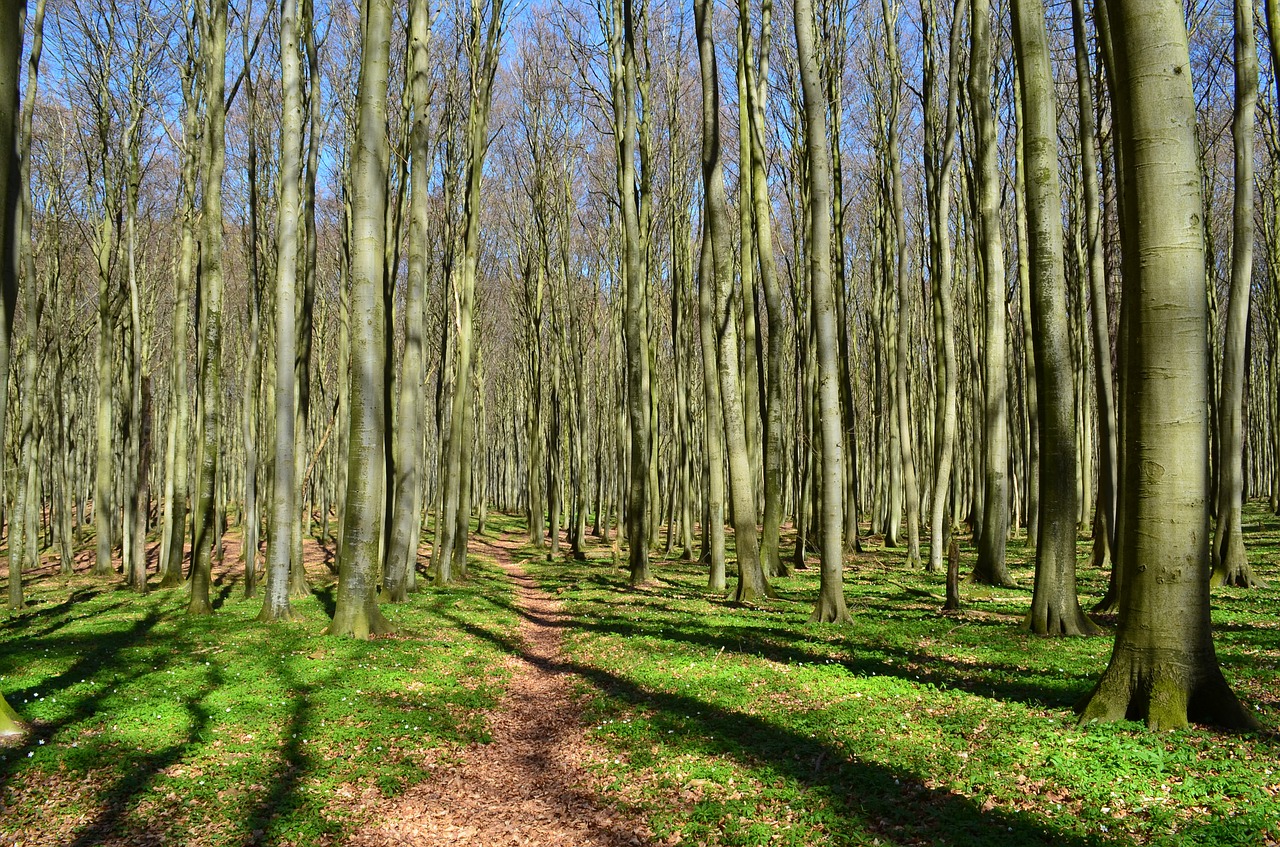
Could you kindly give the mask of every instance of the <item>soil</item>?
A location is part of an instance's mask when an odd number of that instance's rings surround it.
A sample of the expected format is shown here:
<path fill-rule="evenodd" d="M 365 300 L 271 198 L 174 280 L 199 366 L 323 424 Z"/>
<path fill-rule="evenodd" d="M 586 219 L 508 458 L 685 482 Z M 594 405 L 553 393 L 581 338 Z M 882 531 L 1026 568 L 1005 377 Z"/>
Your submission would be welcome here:
<path fill-rule="evenodd" d="M 512 558 L 515 541 L 505 538 L 481 546 L 511 578 L 522 621 L 519 634 L 524 648 L 508 659 L 511 676 L 505 696 L 486 718 L 492 742 L 466 748 L 456 763 L 435 768 L 437 777 L 376 808 L 354 844 L 370 847 L 385 845 L 473 845 L 491 847 L 514 845 L 544 845 L 548 847 L 627 847 L 651 843 L 651 831 L 631 815 L 614 807 L 602 795 L 599 779 L 587 769 L 585 762 L 602 760 L 603 754 L 588 742 L 574 687 L 574 676 L 562 653 L 563 630 L 567 622 L 559 601 L 537 587 L 536 583 Z"/>

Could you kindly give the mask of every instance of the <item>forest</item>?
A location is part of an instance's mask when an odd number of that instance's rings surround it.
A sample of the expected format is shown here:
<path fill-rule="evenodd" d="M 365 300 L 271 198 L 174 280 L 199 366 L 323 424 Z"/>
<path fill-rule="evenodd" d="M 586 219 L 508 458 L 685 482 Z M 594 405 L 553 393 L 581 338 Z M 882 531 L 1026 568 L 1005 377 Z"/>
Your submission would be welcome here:
<path fill-rule="evenodd" d="M 1262 0 L 365 0 L 0 0 L 0 535 L 9 617 L 0 623 L 0 841 L 16 844 L 1280 844 L 1280 197 L 1280 2 Z"/>

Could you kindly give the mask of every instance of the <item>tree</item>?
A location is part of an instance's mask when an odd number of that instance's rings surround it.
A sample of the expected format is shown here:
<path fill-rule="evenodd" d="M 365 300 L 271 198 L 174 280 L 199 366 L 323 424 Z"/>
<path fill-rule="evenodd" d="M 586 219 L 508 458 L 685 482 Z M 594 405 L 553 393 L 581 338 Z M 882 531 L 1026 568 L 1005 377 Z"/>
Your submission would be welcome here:
<path fill-rule="evenodd" d="M 22 51 L 23 24 L 25 3 L 21 0 L 0 0 L 0 302 L 4 310 L 0 318 L 0 373 L 7 375 L 9 371 L 11 330 L 17 295 L 17 253 L 15 237 L 15 212 L 21 189 L 15 143 L 15 132 L 18 122 L 18 90 L 19 68 Z M 23 732 L 19 716 L 0 694 L 0 735 L 13 735 Z M 8 396 L 8 379 L 0 390 L 0 443 L 4 433 Z M 11 565 L 10 580 L 16 576 Z"/>
<path fill-rule="evenodd" d="M 295 365 L 297 334 L 295 321 L 299 244 L 301 153 L 303 128 L 299 12 L 299 0 L 282 0 L 280 24 L 283 108 L 280 138 L 280 170 L 276 233 L 277 246 L 275 292 L 276 358 L 274 461 L 269 543 L 267 553 L 265 598 L 258 620 L 271 621 L 292 618 L 289 581 L 297 507 L 296 452 L 297 446 Z"/>
<path fill-rule="evenodd" d="M 760 565 L 753 476 L 751 470 L 739 382 L 737 330 L 730 297 L 732 265 L 719 126 L 719 81 L 711 23 L 710 4 L 699 1 L 695 6 L 703 87 L 702 109 L 703 129 L 702 158 L 704 190 L 703 254 L 710 253 L 711 261 L 703 260 L 702 269 L 711 273 L 710 280 L 703 276 L 700 286 L 711 284 L 714 288 L 718 370 L 729 471 L 731 515 L 734 523 L 738 581 L 735 602 L 749 602 L 770 596 L 771 591 Z"/>
<path fill-rule="evenodd" d="M 1209 557 L 1206 303 L 1204 293 L 1203 207 L 1186 25 L 1180 0 L 1108 0 L 1106 11 L 1111 32 L 1118 89 L 1116 124 L 1122 158 L 1123 224 L 1125 417 L 1121 498 L 1120 564 L 1126 569 L 1121 588 L 1121 620 L 1109 665 L 1082 708 L 1082 721 L 1139 719 L 1155 730 L 1175 729 L 1194 721 L 1238 728 L 1256 728 L 1256 720 L 1238 701 L 1220 671 L 1210 629 L 1209 586 L 1204 574 Z"/>
<path fill-rule="evenodd" d="M 1219 456 L 1211 580 L 1214 585 L 1224 584 L 1250 588 L 1264 584 L 1253 573 L 1246 556 L 1241 527 L 1244 487 L 1243 456 L 1246 446 L 1244 436 L 1244 404 L 1247 338 L 1254 255 L 1254 117 L 1258 92 L 1258 63 L 1254 29 L 1254 3 L 1250 0 L 1234 0 L 1235 106 L 1232 127 L 1234 142 L 1234 188 L 1231 274 L 1226 332 L 1223 343 L 1219 412 Z"/>
<path fill-rule="evenodd" d="M 409 86 L 412 96 L 412 120 L 409 139 L 411 184 L 410 191 L 408 280 L 404 319 L 404 348 L 394 443 L 396 472 L 392 531 L 387 559 L 386 584 L 388 599 L 395 603 L 404 601 L 415 578 L 419 543 L 419 518 L 422 508 L 423 425 L 425 413 L 423 384 L 424 376 L 424 314 L 426 295 L 427 269 L 429 151 L 428 146 L 430 94 L 428 51 L 430 32 L 430 9 L 427 2 L 414 3 L 410 11 L 409 44 L 411 66 Z"/>
<path fill-rule="evenodd" d="M 1030 263 L 1031 316 L 1034 326 L 1039 452 L 1039 514 L 1034 593 L 1028 625 L 1038 635 L 1085 635 L 1101 631 L 1081 611 L 1076 590 L 1077 449 L 1069 318 L 1065 306 L 1067 302 L 1057 141 L 1057 111 L 1044 10 L 1041 0 L 1016 0 L 1012 3 L 1014 47 L 1023 106 L 1024 126 L 1021 148 L 1027 175 L 1025 194 L 1028 228 L 1027 252 Z"/>
<path fill-rule="evenodd" d="M 199 235 L 199 262 L 201 285 L 201 335 L 198 354 L 199 410 L 196 441 L 199 457 L 197 464 L 196 501 L 193 519 L 190 614 L 212 614 L 210 595 L 212 552 L 215 541 L 217 478 L 220 454 L 223 296 L 224 290 L 222 179 L 225 166 L 225 76 L 228 0 L 210 0 L 199 5 L 198 14 L 201 35 L 202 81 L 206 106 L 202 158 L 204 167 Z"/>
<path fill-rule="evenodd" d="M 808 256 L 817 349 L 819 424 L 821 436 L 821 562 L 819 595 L 812 618 L 816 622 L 846 623 L 850 619 L 843 596 L 843 450 L 839 401 L 835 297 L 831 282 L 830 253 L 830 190 L 831 168 L 825 122 L 826 106 L 821 89 L 811 0 L 794 0 L 793 11 L 797 61 L 803 98 L 804 133 L 809 172 Z"/>
<path fill-rule="evenodd" d="M 352 236 L 350 289 L 351 333 L 350 411 L 343 535 L 338 561 L 339 579 L 334 616 L 327 633 L 364 639 L 391 631 L 377 604 L 376 582 L 383 525 L 383 452 L 385 448 L 385 375 L 382 360 L 384 340 L 385 213 L 388 160 L 386 120 L 387 84 L 393 10 L 391 0 L 365 0 L 362 13 L 361 60 L 357 92 L 354 149 L 352 153 Z"/>
<path fill-rule="evenodd" d="M 971 0 L 971 45 L 969 92 L 977 138 L 976 163 L 980 265 L 983 284 L 985 333 L 982 486 L 983 517 L 978 538 L 978 561 L 972 578 L 979 583 L 1012 586 L 1014 581 L 1007 571 L 1006 554 L 1009 515 L 1008 476 L 1008 381 L 1006 363 L 1005 271 L 1000 215 L 1000 187 L 997 158 L 996 130 L 990 94 L 992 50 L 991 39 L 991 13 L 989 0 Z"/>

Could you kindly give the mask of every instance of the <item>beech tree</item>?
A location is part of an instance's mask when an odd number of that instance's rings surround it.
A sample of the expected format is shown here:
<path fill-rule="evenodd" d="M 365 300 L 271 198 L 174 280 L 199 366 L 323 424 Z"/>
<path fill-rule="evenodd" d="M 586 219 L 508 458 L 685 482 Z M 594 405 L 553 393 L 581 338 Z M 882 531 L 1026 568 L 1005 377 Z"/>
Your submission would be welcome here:
<path fill-rule="evenodd" d="M 1212 641 L 1206 564 L 1209 560 L 1207 358 L 1205 327 L 1203 205 L 1186 23 L 1179 0 L 1108 0 L 1106 8 L 1116 68 L 1116 128 L 1125 168 L 1119 168 L 1124 206 L 1125 416 L 1121 495 L 1120 563 L 1125 569 L 1121 598 L 1121 619 L 1110 663 L 1083 707 L 1082 720 L 1140 719 L 1155 730 L 1175 729 L 1193 721 L 1235 728 L 1256 728 L 1256 719 L 1239 703 L 1221 673 Z"/>

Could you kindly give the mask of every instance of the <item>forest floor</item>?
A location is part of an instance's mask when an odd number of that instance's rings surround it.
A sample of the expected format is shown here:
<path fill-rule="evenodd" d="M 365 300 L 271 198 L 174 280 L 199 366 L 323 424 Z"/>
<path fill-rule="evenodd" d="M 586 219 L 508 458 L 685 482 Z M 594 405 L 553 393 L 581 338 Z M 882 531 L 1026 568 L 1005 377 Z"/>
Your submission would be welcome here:
<path fill-rule="evenodd" d="M 1246 517 L 1249 557 L 1271 588 L 1214 591 L 1215 638 L 1226 677 L 1267 729 L 1235 736 L 1201 728 L 1155 735 L 1134 724 L 1077 727 L 1072 708 L 1106 666 L 1111 638 L 1042 639 L 1019 627 L 1030 601 L 1031 561 L 1021 539 L 1009 544 L 1016 590 L 963 585 L 961 613 L 941 615 L 941 576 L 905 569 L 902 553 L 870 537 L 844 570 L 853 625 L 836 627 L 806 623 L 817 591 L 816 566 L 773 581 L 777 599 L 744 608 L 705 588 L 705 567 L 654 553 L 655 583 L 632 589 L 609 544 L 593 539 L 581 560 L 532 549 L 519 519 L 494 515 L 489 536 L 473 536 L 469 580 L 444 590 L 425 585 L 408 603 L 382 606 L 397 633 L 365 643 L 322 635 L 334 603 L 333 549 L 308 539 L 304 548 L 312 594 L 293 601 L 299 619 L 269 626 L 255 622 L 261 599 L 244 597 L 236 529 L 215 572 L 215 615 L 189 617 L 183 590 L 135 594 L 114 580 L 90 577 L 87 551 L 66 578 L 53 560 L 26 578 L 28 606 L 0 623 L 0 688 L 31 730 L 0 749 L 0 845 L 512 844 L 927 845 L 1277 845 L 1280 836 L 1280 520 L 1251 505 Z M 1080 591 L 1087 608 L 1105 590 L 1105 574 L 1088 565 L 1089 541 L 1081 538 Z M 972 552 L 962 545 L 962 573 L 972 568 Z"/>

